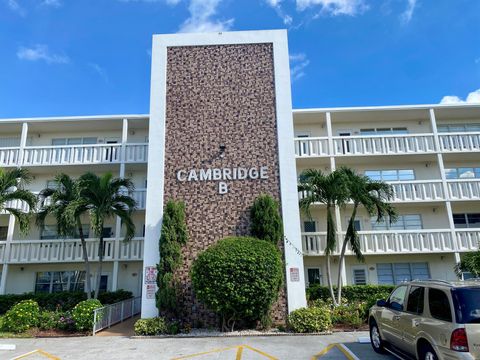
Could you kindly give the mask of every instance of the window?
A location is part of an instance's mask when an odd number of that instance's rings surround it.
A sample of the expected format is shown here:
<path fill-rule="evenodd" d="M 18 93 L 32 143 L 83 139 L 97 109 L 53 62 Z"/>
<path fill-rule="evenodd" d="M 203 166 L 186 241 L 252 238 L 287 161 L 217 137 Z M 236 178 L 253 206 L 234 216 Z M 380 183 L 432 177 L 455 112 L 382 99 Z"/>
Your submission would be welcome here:
<path fill-rule="evenodd" d="M 446 133 L 457 132 L 480 132 L 480 124 L 470 123 L 472 124 L 454 124 L 438 125 L 437 130 L 438 128 L 438 132 Z"/>
<path fill-rule="evenodd" d="M 412 286 L 410 289 L 408 298 L 407 307 L 407 311 L 416 314 L 421 314 L 423 313 L 424 303 L 424 287 Z"/>
<path fill-rule="evenodd" d="M 428 263 L 377 263 L 377 270 L 378 284 L 383 285 L 387 285 L 398 284 L 405 281 L 410 281 L 415 279 L 422 280 L 426 280 L 430 278 Z"/>
<path fill-rule="evenodd" d="M 446 178 L 449 179 L 459 179 L 476 178 L 480 178 L 480 168 L 478 167 L 464 167 L 460 168 L 453 168 L 445 169 Z"/>
<path fill-rule="evenodd" d="M 415 175 L 413 169 L 403 169 L 399 170 L 366 170 L 364 175 L 373 180 L 382 181 L 392 181 L 411 180 L 415 180 Z"/>
<path fill-rule="evenodd" d="M 0 241 L 6 241 L 7 239 L 8 230 L 8 226 L 0 226 Z"/>
<path fill-rule="evenodd" d="M 36 274 L 35 293 L 47 293 L 67 291 L 84 291 L 85 275 L 84 271 L 58 271 L 54 272 L 39 272 Z"/>
<path fill-rule="evenodd" d="M 47 188 L 56 190 L 58 187 L 58 183 L 54 180 L 48 180 L 46 186 Z"/>
<path fill-rule="evenodd" d="M 321 284 L 321 273 L 319 268 L 309 268 L 308 270 L 307 268 L 308 281 L 308 285 Z"/>
<path fill-rule="evenodd" d="M 451 322 L 452 318 L 450 304 L 447 296 L 444 291 L 437 289 L 429 288 L 428 294 L 428 298 L 430 313 L 433 318 L 438 319 L 444 321 Z"/>
<path fill-rule="evenodd" d="M 456 228 L 479 228 L 480 226 L 480 213 L 471 213 L 467 214 L 453 214 L 453 219 L 455 227 Z"/>
<path fill-rule="evenodd" d="M 111 238 L 113 236 L 112 227 L 104 227 L 102 233 L 103 238 Z"/>
<path fill-rule="evenodd" d="M 394 290 L 390 296 L 388 300 L 388 302 L 389 306 L 396 310 L 402 311 L 405 299 L 406 289 L 407 291 L 407 286 L 400 286 Z"/>
<path fill-rule="evenodd" d="M 404 134 L 408 134 L 408 129 L 405 127 L 395 127 L 391 128 L 378 128 L 360 129 L 360 134 L 363 135 L 383 135 Z"/>
<path fill-rule="evenodd" d="M 97 144 L 97 138 L 95 137 L 80 137 L 78 138 L 56 138 L 52 139 L 52 145 L 54 146 L 75 145 Z"/>
<path fill-rule="evenodd" d="M 304 221 L 304 232 L 316 232 L 316 222 L 314 221 Z"/>
<path fill-rule="evenodd" d="M 387 217 L 382 221 L 378 222 L 376 217 L 370 218 L 372 230 L 410 230 L 421 229 L 423 228 L 421 216 L 420 214 L 409 214 L 407 215 L 399 215 L 395 223 L 391 223 Z"/>
<path fill-rule="evenodd" d="M 75 232 L 73 236 L 65 236 L 63 237 L 58 234 L 57 229 L 57 225 L 45 225 L 41 232 L 40 239 L 43 240 L 47 240 L 63 238 L 72 239 L 78 239 L 81 237 L 77 228 L 75 228 Z M 84 238 L 88 238 L 89 236 L 90 226 L 87 224 L 82 224 L 82 227 Z"/>
<path fill-rule="evenodd" d="M 353 281 L 354 285 L 366 285 L 367 283 L 366 269 L 353 269 Z"/>

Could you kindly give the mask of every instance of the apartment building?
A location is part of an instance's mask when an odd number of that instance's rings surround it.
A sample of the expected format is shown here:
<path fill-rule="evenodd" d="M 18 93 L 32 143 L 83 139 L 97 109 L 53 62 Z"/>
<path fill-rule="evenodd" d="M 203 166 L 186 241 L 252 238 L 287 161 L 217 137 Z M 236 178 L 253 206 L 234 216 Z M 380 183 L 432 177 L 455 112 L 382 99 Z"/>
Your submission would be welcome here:
<path fill-rule="evenodd" d="M 394 203 L 399 215 L 398 221 L 390 225 L 388 220 L 379 223 L 361 209 L 355 226 L 360 234 L 362 251 L 365 256 L 365 263 L 358 262 L 354 256 L 347 256 L 341 275 L 345 284 L 395 284 L 405 280 L 434 278 L 443 279 L 456 279 L 453 268 L 465 252 L 477 250 L 480 234 L 480 106 L 465 105 L 453 106 L 434 105 L 366 108 L 304 109 L 294 111 L 295 147 L 298 173 L 307 168 L 317 168 L 327 172 L 342 166 L 350 167 L 372 179 L 386 181 L 394 187 Z M 324 255 L 326 231 L 326 212 L 324 204 L 317 204 L 310 219 L 303 215 L 301 221 L 306 284 L 326 283 Z M 341 234 L 346 231 L 347 220 L 350 216 L 351 206 L 336 211 L 337 230 Z M 333 258 L 334 274 L 338 272 L 338 260 Z"/>
<path fill-rule="evenodd" d="M 341 166 L 347 166 L 374 179 L 388 181 L 395 189 L 394 204 L 400 216 L 396 223 L 377 222 L 361 210 L 356 224 L 366 262 L 360 263 L 348 252 L 343 273 L 344 282 L 348 284 L 393 284 L 404 280 L 428 278 L 455 279 L 453 267 L 465 252 L 477 250 L 480 237 L 480 105 L 424 106 L 318 109 L 299 109 L 293 111 L 295 138 L 290 142 L 296 153 L 296 175 L 306 168 L 316 168 L 326 172 Z M 149 115 L 120 115 L 113 116 L 17 119 L 0 119 L 0 166 L 4 168 L 23 167 L 28 169 L 34 177 L 29 189 L 35 193 L 52 184 L 53 177 L 61 171 L 76 177 L 89 170 L 99 174 L 108 172 L 133 179 L 136 188 L 133 194 L 138 203 L 138 210 L 134 213 L 137 235 L 130 243 L 123 243 L 120 222 L 110 221 L 105 228 L 106 242 L 105 263 L 102 275 L 102 288 L 106 290 L 127 289 L 140 296 L 142 287 L 148 150 Z M 42 232 L 33 223 L 28 236 L 22 236 L 13 217 L 0 213 L 0 231 L 1 293 L 48 292 L 83 289 L 85 275 L 79 239 L 61 239 L 56 232 L 55 222 L 50 218 Z M 310 218 L 302 214 L 300 220 L 306 284 L 325 283 L 325 204 L 315 204 Z M 85 233 L 89 234 L 88 249 L 94 274 L 98 244 L 85 220 Z M 339 232 L 345 231 L 352 206 L 348 205 L 335 213 Z M 338 270 L 338 260 L 333 257 L 334 273 Z"/>

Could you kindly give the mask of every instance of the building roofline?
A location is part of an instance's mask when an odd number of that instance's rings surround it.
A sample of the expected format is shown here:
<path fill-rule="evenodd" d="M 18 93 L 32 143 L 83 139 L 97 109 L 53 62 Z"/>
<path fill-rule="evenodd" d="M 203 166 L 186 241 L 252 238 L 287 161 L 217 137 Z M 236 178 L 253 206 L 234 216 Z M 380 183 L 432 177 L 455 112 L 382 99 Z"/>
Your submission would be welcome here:
<path fill-rule="evenodd" d="M 312 113 L 329 112 L 339 112 L 362 111 L 371 111 L 394 110 L 420 110 L 424 109 L 427 110 L 431 108 L 480 108 L 480 103 L 469 104 L 467 103 L 460 104 L 431 104 L 409 105 L 402 105 L 380 106 L 353 107 L 342 107 L 320 108 L 315 108 L 293 109 L 293 113 L 304 114 Z"/>
<path fill-rule="evenodd" d="M 47 117 L 21 118 L 0 118 L 0 124 L 5 123 L 38 122 L 46 122 L 67 121 L 71 121 L 73 122 L 81 120 L 82 121 L 95 121 L 112 120 L 135 119 L 148 119 L 150 114 L 125 114 L 123 115 L 104 115 L 82 116 L 69 116 Z"/>

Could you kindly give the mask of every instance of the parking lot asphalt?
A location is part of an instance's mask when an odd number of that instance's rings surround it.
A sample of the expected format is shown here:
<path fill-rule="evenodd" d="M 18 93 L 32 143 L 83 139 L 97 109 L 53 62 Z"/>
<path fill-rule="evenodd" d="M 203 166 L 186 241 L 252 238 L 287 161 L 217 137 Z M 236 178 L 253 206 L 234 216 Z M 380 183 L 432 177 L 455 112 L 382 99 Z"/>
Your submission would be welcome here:
<path fill-rule="evenodd" d="M 114 337 L 86 337 L 27 339 L 0 339 L 0 345 L 15 344 L 15 350 L 0 350 L 0 359 L 9 359 L 42 360 L 93 359 L 97 360 L 110 359 L 120 360 L 127 359 L 151 359 L 180 360 L 184 359 L 201 360 L 266 360 L 304 360 L 361 359 L 374 360 L 378 359 L 387 360 L 395 358 L 388 355 L 381 356 L 373 352 L 369 343 L 365 344 L 358 343 L 358 338 L 368 336 L 368 332 L 347 332 L 328 335 L 309 336 L 241 337 L 187 338 L 146 338 Z"/>

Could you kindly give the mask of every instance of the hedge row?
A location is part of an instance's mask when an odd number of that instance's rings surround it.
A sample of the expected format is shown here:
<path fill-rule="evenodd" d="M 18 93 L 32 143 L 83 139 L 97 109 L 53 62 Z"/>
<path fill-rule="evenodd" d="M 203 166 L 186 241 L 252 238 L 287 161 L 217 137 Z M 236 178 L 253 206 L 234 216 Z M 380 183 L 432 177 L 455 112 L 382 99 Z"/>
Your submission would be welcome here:
<path fill-rule="evenodd" d="M 55 311 L 55 310 L 70 311 L 79 303 L 87 299 L 86 293 L 82 292 L 61 292 L 57 293 L 42 293 L 34 294 L 36 293 L 14 294 L 0 295 L 0 314 L 4 314 L 16 304 L 23 300 L 32 300 L 36 301 L 42 310 Z M 110 304 L 131 298 L 133 296 L 131 292 L 123 290 L 118 290 L 114 292 L 104 292 L 99 294 L 99 301 L 103 304 Z"/>
<path fill-rule="evenodd" d="M 394 285 L 348 285 L 343 287 L 342 288 L 342 297 L 349 303 L 366 301 L 371 298 L 384 299 L 394 289 Z M 313 285 L 307 288 L 307 299 L 310 301 L 320 300 L 327 301 L 330 299 L 330 293 L 327 286 Z M 334 287 L 335 293 L 336 291 L 336 287 Z"/>

